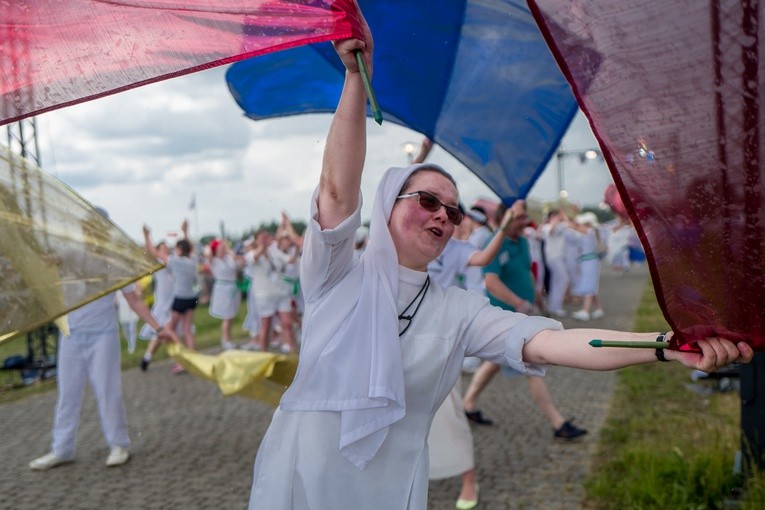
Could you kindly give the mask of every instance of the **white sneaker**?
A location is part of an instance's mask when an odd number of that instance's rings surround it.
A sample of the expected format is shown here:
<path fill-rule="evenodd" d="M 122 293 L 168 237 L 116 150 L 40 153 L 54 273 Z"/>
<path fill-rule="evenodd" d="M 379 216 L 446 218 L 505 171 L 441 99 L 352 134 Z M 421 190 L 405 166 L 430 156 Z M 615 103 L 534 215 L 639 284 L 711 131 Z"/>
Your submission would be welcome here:
<path fill-rule="evenodd" d="M 127 463 L 130 457 L 129 451 L 125 448 L 117 446 L 112 448 L 106 461 L 106 466 L 111 467 L 123 465 Z"/>
<path fill-rule="evenodd" d="M 590 317 L 593 319 L 599 319 L 604 317 L 604 311 L 601 309 L 597 309 L 592 312 Z"/>
<path fill-rule="evenodd" d="M 590 315 L 587 311 L 583 310 L 579 310 L 572 313 L 571 316 L 574 319 L 582 321 L 589 321 L 590 319 Z"/>
<path fill-rule="evenodd" d="M 44 471 L 63 464 L 72 462 L 74 459 L 66 459 L 59 457 L 52 452 L 50 452 L 30 462 L 29 466 L 31 470 L 40 471 Z"/>
<path fill-rule="evenodd" d="M 243 344 L 242 344 L 241 348 L 244 350 L 248 351 L 257 352 L 261 351 L 261 348 L 259 344 L 255 342 L 250 341 Z"/>
<path fill-rule="evenodd" d="M 235 349 L 238 347 L 233 342 L 223 340 L 225 341 L 221 341 L 221 346 L 223 350 L 230 350 Z"/>
<path fill-rule="evenodd" d="M 567 314 L 565 310 L 552 310 L 548 313 L 553 317 L 562 318 L 567 316 Z"/>

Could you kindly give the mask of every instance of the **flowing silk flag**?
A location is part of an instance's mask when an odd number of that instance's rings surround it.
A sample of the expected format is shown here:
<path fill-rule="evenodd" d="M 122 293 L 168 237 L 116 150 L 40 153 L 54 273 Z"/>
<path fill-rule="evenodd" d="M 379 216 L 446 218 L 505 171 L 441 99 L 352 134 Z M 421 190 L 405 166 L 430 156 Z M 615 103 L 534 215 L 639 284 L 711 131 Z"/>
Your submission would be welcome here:
<path fill-rule="evenodd" d="M 198 377 L 212 381 L 218 386 L 223 396 L 237 395 L 262 401 L 277 406 L 282 395 L 293 379 L 297 369 L 298 359 L 297 355 L 287 355 L 264 352 L 250 352 L 239 350 L 224 351 L 216 355 L 209 355 L 191 350 L 177 343 L 168 345 L 168 353 L 188 371 Z"/>
<path fill-rule="evenodd" d="M 747 341 L 759 351 L 765 350 L 765 204 L 762 153 L 764 110 L 761 106 L 765 65 L 762 31 L 765 24 L 765 2 L 756 0 L 734 1 L 708 0 L 607 2 L 599 0 L 529 0 L 530 6 L 598 139 L 621 196 L 645 247 L 657 296 L 668 321 L 678 336 L 672 338 L 675 347 L 690 348 L 695 340 L 712 334 Z"/>
<path fill-rule="evenodd" d="M 577 110 L 576 100 L 523 0 L 388 0 L 384 1 L 360 0 L 359 4 L 370 27 L 375 41 L 373 86 L 385 120 L 404 125 L 431 138 L 479 177 L 506 203 L 525 197 L 553 154 Z M 226 78 L 233 96 L 248 116 L 254 119 L 335 111 L 345 71 L 330 44 L 316 44 L 287 50 L 236 63 L 229 68 Z"/>
<path fill-rule="evenodd" d="M 23 333 L 37 328 L 89 302 L 126 285 L 162 267 L 139 246 L 100 212 L 64 184 L 31 163 L 0 146 L 0 343 Z"/>
<path fill-rule="evenodd" d="M 81 102 L 153 82 L 232 62 L 244 58 L 309 43 L 349 37 L 359 33 L 354 0 L 10 0 L 0 3 L 0 125 L 57 108 Z"/>

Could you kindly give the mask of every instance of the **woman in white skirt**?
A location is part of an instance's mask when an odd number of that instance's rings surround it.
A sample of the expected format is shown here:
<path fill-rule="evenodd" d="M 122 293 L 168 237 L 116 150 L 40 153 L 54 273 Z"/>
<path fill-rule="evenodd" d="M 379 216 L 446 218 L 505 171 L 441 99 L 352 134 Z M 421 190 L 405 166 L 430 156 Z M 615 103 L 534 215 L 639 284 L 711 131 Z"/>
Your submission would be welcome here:
<path fill-rule="evenodd" d="M 572 295 L 582 298 L 582 308 L 578 311 L 572 313 L 572 318 L 584 321 L 601 318 L 605 315 L 598 297 L 601 257 L 597 218 L 593 213 L 585 213 L 576 217 L 576 221 L 570 224 L 570 228 L 575 234 L 580 254 L 577 259 L 577 269 L 572 289 Z"/>
<path fill-rule="evenodd" d="M 213 317 L 221 320 L 221 346 L 225 351 L 237 347 L 232 341 L 232 319 L 237 315 L 241 301 L 241 293 L 237 286 L 237 273 L 241 264 L 230 250 L 225 240 L 215 239 L 209 243 L 211 271 L 214 279 L 208 313 Z"/>
<path fill-rule="evenodd" d="M 154 300 L 151 309 L 152 314 L 160 324 L 164 324 L 168 323 L 171 317 L 171 309 L 174 297 L 172 275 L 168 269 L 164 268 L 157 271 L 153 274 L 153 286 Z M 144 232 L 145 242 L 148 246 L 154 246 L 155 250 L 161 255 L 157 259 L 161 263 L 169 257 L 170 251 L 166 242 L 161 241 L 153 245 L 149 231 L 145 228 Z M 157 336 L 156 331 L 148 324 L 144 324 L 139 333 L 139 338 L 143 340 L 154 340 Z"/>

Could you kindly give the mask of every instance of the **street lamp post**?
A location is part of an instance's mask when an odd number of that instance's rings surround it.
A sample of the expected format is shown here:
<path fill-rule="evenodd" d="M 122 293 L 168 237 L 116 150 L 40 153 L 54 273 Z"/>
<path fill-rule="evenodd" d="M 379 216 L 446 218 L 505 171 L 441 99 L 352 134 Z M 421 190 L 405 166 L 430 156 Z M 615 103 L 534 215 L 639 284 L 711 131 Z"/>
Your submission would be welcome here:
<path fill-rule="evenodd" d="M 411 165 L 413 161 L 415 151 L 417 147 L 417 144 L 413 142 L 404 142 L 401 146 L 404 153 L 406 154 L 408 162 Z"/>
<path fill-rule="evenodd" d="M 556 166 L 557 174 L 558 196 L 561 199 L 567 198 L 568 194 L 564 185 L 564 166 L 563 159 L 569 157 L 574 156 L 578 158 L 582 164 L 586 163 L 591 160 L 602 159 L 602 154 L 599 149 L 591 148 L 586 149 L 572 150 L 559 150 L 556 154 L 556 158 L 557 162 Z"/>

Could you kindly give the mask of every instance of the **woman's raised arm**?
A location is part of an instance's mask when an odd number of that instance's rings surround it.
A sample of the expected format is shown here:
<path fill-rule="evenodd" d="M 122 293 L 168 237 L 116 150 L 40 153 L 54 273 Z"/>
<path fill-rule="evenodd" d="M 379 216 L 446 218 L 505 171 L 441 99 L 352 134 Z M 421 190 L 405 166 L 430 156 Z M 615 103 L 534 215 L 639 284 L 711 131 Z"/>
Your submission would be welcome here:
<path fill-rule="evenodd" d="M 366 98 L 365 91 L 356 61 L 355 52 L 361 50 L 371 76 L 372 68 L 373 42 L 370 30 L 359 9 L 358 15 L 362 25 L 365 40 L 349 39 L 334 42 L 335 49 L 346 68 L 345 79 L 341 96 L 329 130 L 325 148 L 319 186 L 318 213 L 318 222 L 322 229 L 331 229 L 338 225 L 355 211 L 358 205 L 359 193 L 366 151 Z"/>

